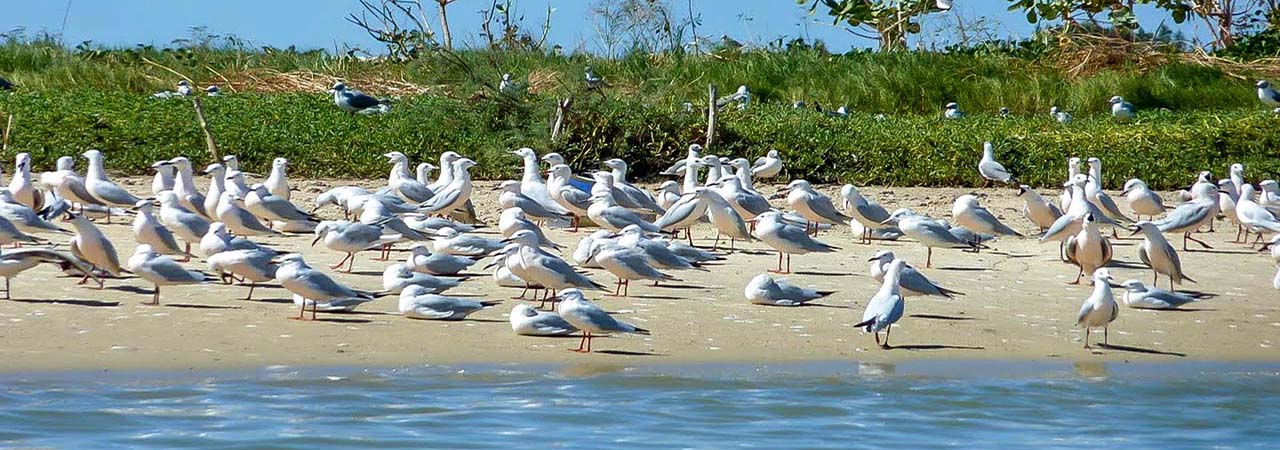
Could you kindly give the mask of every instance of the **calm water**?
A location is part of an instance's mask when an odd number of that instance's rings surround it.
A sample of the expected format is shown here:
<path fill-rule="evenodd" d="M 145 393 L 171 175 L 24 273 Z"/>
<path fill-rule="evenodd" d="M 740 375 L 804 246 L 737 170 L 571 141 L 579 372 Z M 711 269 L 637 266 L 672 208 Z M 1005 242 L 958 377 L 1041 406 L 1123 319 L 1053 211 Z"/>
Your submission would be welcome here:
<path fill-rule="evenodd" d="M 1205 363 L 1080 365 L 1035 363 L 933 362 L 890 365 L 831 363 L 774 366 L 564 367 L 432 367 L 391 370 L 272 368 L 248 372 L 204 373 L 25 374 L 0 377 L 0 447 L 115 448 L 508 448 L 516 444 L 529 448 L 848 448 L 861 447 L 1062 448 L 1275 448 L 1280 442 L 1280 366 Z"/>

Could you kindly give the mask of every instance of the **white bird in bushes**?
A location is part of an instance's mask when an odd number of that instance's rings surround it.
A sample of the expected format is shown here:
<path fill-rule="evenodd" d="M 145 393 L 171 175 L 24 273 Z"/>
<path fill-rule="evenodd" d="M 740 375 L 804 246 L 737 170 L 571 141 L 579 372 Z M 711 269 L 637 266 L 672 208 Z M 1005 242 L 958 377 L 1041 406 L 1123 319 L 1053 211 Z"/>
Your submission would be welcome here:
<path fill-rule="evenodd" d="M 1119 122 L 1127 122 L 1136 117 L 1136 110 L 1132 104 L 1126 101 L 1120 96 L 1114 96 L 1108 101 L 1111 105 L 1111 113 Z"/>
<path fill-rule="evenodd" d="M 1273 89 L 1268 81 L 1264 80 L 1260 80 L 1256 83 L 1257 91 L 1257 97 L 1262 103 L 1268 107 L 1280 107 L 1280 93 Z"/>

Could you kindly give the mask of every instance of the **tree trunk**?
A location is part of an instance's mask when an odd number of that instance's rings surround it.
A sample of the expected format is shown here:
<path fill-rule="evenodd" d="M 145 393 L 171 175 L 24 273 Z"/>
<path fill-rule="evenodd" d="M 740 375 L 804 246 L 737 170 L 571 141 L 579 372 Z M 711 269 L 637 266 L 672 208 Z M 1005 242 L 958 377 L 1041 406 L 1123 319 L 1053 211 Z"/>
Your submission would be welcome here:
<path fill-rule="evenodd" d="M 447 16 L 446 8 L 449 3 L 454 0 L 438 0 L 443 40 L 443 45 L 446 50 L 452 50 L 452 41 L 450 29 Z"/>

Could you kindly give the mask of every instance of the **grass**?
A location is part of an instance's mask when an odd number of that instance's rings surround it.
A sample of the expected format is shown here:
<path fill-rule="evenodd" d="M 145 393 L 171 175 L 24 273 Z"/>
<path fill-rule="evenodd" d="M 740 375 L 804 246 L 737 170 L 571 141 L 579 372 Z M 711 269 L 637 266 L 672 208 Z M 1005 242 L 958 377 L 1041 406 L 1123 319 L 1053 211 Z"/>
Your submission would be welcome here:
<path fill-rule="evenodd" d="M 653 175 L 705 135 L 705 119 L 680 111 L 682 102 L 705 103 L 707 83 L 715 83 L 724 94 L 745 83 L 755 95 L 751 110 L 722 112 L 715 154 L 754 158 L 773 147 L 787 154 L 788 175 L 814 181 L 909 185 L 971 185 L 977 183 L 975 166 L 983 140 L 996 142 L 997 156 L 1030 185 L 1059 184 L 1068 155 L 1099 156 L 1107 163 L 1108 185 L 1122 184 L 1121 175 L 1144 173 L 1155 188 L 1185 186 L 1199 170 L 1224 171 L 1228 164 L 1241 161 L 1254 173 L 1280 172 L 1275 156 L 1280 144 L 1280 118 L 1265 111 L 1255 100 L 1251 80 L 1234 79 L 1211 68 L 1178 64 L 1143 69 L 1124 67 L 1070 80 L 1053 66 L 1011 56 L 925 53 L 832 55 L 809 49 L 705 56 L 635 55 L 614 59 L 521 52 L 471 51 L 409 63 L 369 61 L 314 52 L 202 48 L 184 49 L 72 50 L 47 43 L 12 39 L 0 45 L 0 74 L 22 86 L 18 91 L 0 95 L 0 112 L 19 116 L 9 152 L 32 152 L 37 167 L 48 167 L 56 157 L 97 147 L 106 151 L 112 168 L 141 174 L 152 161 L 180 154 L 207 160 L 189 101 L 150 99 L 151 92 L 171 88 L 179 73 L 198 81 L 231 87 L 229 95 L 205 101 L 206 114 L 224 152 L 237 154 L 250 170 L 265 171 L 274 156 L 288 156 L 299 176 L 382 177 L 387 168 L 380 154 L 397 149 L 417 160 L 435 160 L 441 151 L 454 150 L 477 159 L 476 177 L 497 178 L 515 175 L 515 159 L 504 152 L 519 145 L 564 153 L 578 170 L 594 169 L 602 159 L 618 156 L 633 162 L 637 175 Z M 428 93 L 397 98 L 391 115 L 354 117 L 334 109 L 326 93 L 283 90 L 268 75 L 300 72 L 349 81 L 354 87 L 377 93 L 380 86 L 409 83 Z M 1143 110 L 1136 124 L 1116 124 L 1105 112 L 1107 98 L 1118 93 Z M 548 134 L 556 98 L 575 97 L 562 139 L 552 143 Z M 495 96 L 494 86 L 503 71 L 532 82 L 529 95 Z M 843 119 L 789 107 L 794 100 L 849 106 L 855 113 Z M 604 97 L 582 91 L 580 78 L 589 64 L 611 84 Z M 947 101 L 958 101 L 972 116 L 962 121 L 941 121 L 938 110 Z M 1046 113 L 1055 104 L 1077 115 L 1073 124 L 1057 124 Z M 1007 120 L 994 114 L 1003 105 L 1015 115 Z"/>

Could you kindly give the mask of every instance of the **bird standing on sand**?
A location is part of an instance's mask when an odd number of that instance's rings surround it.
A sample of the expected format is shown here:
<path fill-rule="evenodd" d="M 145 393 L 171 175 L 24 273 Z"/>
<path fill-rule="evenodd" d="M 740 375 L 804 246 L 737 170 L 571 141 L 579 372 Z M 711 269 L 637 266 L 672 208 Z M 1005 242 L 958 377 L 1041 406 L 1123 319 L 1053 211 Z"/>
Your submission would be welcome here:
<path fill-rule="evenodd" d="M 752 177 L 761 179 L 766 178 L 772 178 L 778 176 L 783 168 L 783 162 L 780 158 L 777 150 L 772 149 L 767 152 L 765 156 L 757 159 L 751 168 L 751 172 Z"/>
<path fill-rule="evenodd" d="M 89 161 L 85 179 L 85 186 L 87 191 L 97 203 L 108 206 L 107 223 L 110 223 L 110 207 L 133 207 L 140 199 L 114 183 L 107 177 L 104 167 L 104 156 L 99 150 L 88 150 L 81 155 Z"/>
<path fill-rule="evenodd" d="M 376 299 L 374 294 L 353 289 L 337 282 L 327 275 L 313 269 L 307 265 L 300 254 L 293 253 L 278 256 L 272 260 L 278 264 L 276 279 L 284 288 L 294 294 L 294 302 L 301 308 L 297 319 L 302 320 L 308 305 L 312 310 L 311 319 L 314 320 L 319 309 L 330 311 L 350 311 L 359 305 Z"/>
<path fill-rule="evenodd" d="M 993 145 L 989 142 L 984 142 L 983 147 L 983 153 L 978 166 L 978 171 L 984 180 L 983 187 L 987 187 L 993 181 L 1006 184 L 1011 183 L 1015 181 L 1013 175 L 1000 163 L 994 159 L 994 152 Z"/>
<path fill-rule="evenodd" d="M 1048 229 L 1058 218 L 1062 216 L 1062 211 L 1054 204 L 1044 199 L 1041 195 L 1028 185 L 1020 185 L 1018 196 L 1024 200 L 1024 204 L 1023 211 L 1027 218 L 1038 226 L 1042 232 Z"/>
<path fill-rule="evenodd" d="M 975 232 L 991 234 L 1021 237 L 1022 235 L 1015 230 L 1000 222 L 998 218 L 984 207 L 980 205 L 976 195 L 966 194 L 956 198 L 951 211 L 953 220 L 958 224 Z"/>
<path fill-rule="evenodd" d="M 119 262 L 119 256 L 114 246 L 97 227 L 85 217 L 68 212 L 68 216 L 76 230 L 76 234 L 70 242 L 70 253 L 74 256 L 91 264 L 94 269 L 103 271 L 117 278 L 124 271 Z M 83 278 L 76 284 L 85 284 L 92 274 L 86 272 Z M 99 290 L 103 288 L 103 281 L 98 278 Z"/>
<path fill-rule="evenodd" d="M 578 348 L 571 351 L 582 353 L 591 353 L 591 340 L 596 335 L 606 335 L 618 333 L 649 335 L 650 331 L 627 323 L 618 321 L 611 316 L 603 309 L 586 299 L 581 291 L 577 289 L 567 289 L 559 293 L 560 304 L 559 313 L 566 321 L 583 332 L 583 337 Z"/>
<path fill-rule="evenodd" d="M 1093 214 L 1087 214 L 1082 218 L 1081 229 L 1077 234 L 1066 241 L 1066 250 L 1067 260 L 1078 266 L 1079 270 L 1077 277 L 1071 284 L 1078 284 L 1085 273 L 1092 273 L 1099 268 L 1103 267 L 1110 262 L 1113 256 L 1113 250 L 1110 242 L 1099 232 L 1097 223 Z"/>
<path fill-rule="evenodd" d="M 205 282 L 208 277 L 203 272 L 187 270 L 170 258 L 156 253 L 149 244 L 141 244 L 136 248 L 134 253 L 129 259 L 127 264 L 130 271 L 139 277 L 152 283 L 154 287 L 152 301 L 144 304 L 153 305 L 159 305 L 160 291 L 161 286 L 196 284 Z"/>
<path fill-rule="evenodd" d="M 1139 246 L 1139 256 L 1141 261 L 1153 270 L 1153 287 L 1158 283 L 1158 276 L 1162 274 L 1170 278 L 1170 289 L 1173 290 L 1175 284 L 1180 285 L 1183 280 L 1196 282 L 1184 274 L 1180 259 L 1175 249 L 1164 237 L 1154 223 L 1143 221 L 1134 224 L 1134 234 L 1142 233 L 1144 237 L 1143 241 Z"/>
<path fill-rule="evenodd" d="M 877 292 L 869 301 L 863 315 L 862 321 L 854 325 L 855 328 L 861 328 L 866 332 L 872 332 L 876 342 L 881 348 L 889 348 L 889 335 L 893 324 L 900 320 L 904 312 L 904 298 L 901 293 L 899 283 L 902 271 L 906 264 L 905 260 L 894 260 L 887 268 L 881 288 Z M 878 332 L 882 330 L 886 330 L 885 341 L 881 343 Z"/>
<path fill-rule="evenodd" d="M 781 212 L 775 211 L 767 212 L 756 217 L 756 228 L 753 233 L 755 237 L 774 249 L 778 251 L 778 268 L 770 272 L 786 274 L 791 272 L 790 258 L 794 254 L 805 254 L 813 252 L 826 253 L 835 251 L 839 248 L 817 241 L 810 237 L 807 231 L 786 221 Z M 784 270 L 783 261 L 785 255 L 786 265 Z"/>
<path fill-rule="evenodd" d="M 1165 207 L 1160 196 L 1153 191 L 1140 179 L 1134 178 L 1126 181 L 1121 195 L 1128 204 L 1131 210 L 1133 210 L 1140 220 L 1143 214 L 1148 215 L 1150 220 L 1154 220 L 1154 216 L 1159 215 L 1164 213 Z"/>
<path fill-rule="evenodd" d="M 963 240 L 951 233 L 950 228 L 930 218 L 918 215 L 912 210 L 903 208 L 893 212 L 884 224 L 896 223 L 899 229 L 907 236 L 927 247 L 926 268 L 931 267 L 932 248 L 980 249 L 984 247 L 979 243 Z"/>
<path fill-rule="evenodd" d="M 786 193 L 786 203 L 811 224 L 811 234 L 816 235 L 820 224 L 840 225 L 848 223 L 852 218 L 839 211 L 834 205 L 829 197 L 814 189 L 808 181 L 802 180 L 794 180 L 784 188 L 779 190 L 779 194 Z M 805 224 L 808 230 L 809 224 Z"/>
<path fill-rule="evenodd" d="M 904 296 L 934 296 L 948 298 L 953 298 L 953 295 L 962 295 L 961 293 L 939 286 L 930 280 L 913 267 L 908 264 L 902 268 L 899 280 L 899 285 Z M 883 282 L 891 263 L 897 260 L 893 251 L 881 250 L 868 260 L 870 264 L 869 274 L 876 282 Z"/>
<path fill-rule="evenodd" d="M 1084 348 L 1089 348 L 1089 338 L 1090 328 L 1104 327 L 1104 347 L 1108 344 L 1108 338 L 1109 324 L 1117 318 L 1119 309 L 1111 290 L 1110 283 L 1112 279 L 1107 269 L 1100 268 L 1094 271 L 1092 276 L 1094 287 L 1092 294 L 1085 299 L 1077 318 L 1077 325 L 1083 326 L 1085 330 Z"/>

